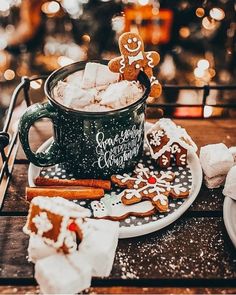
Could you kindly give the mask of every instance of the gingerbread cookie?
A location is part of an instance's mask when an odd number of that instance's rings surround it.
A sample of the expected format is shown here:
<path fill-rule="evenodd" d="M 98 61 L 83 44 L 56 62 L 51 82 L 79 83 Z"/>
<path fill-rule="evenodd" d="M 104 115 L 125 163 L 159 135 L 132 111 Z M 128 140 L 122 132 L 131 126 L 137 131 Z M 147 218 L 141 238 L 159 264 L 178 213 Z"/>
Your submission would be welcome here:
<path fill-rule="evenodd" d="M 112 220 L 116 221 L 120 221 L 130 216 L 143 217 L 149 216 L 155 213 L 156 211 L 155 207 L 153 205 L 149 200 L 145 201 L 135 204 L 127 206 L 128 205 L 123 204 L 122 199 L 122 197 L 123 193 L 122 193 L 118 195 L 112 193 L 111 195 L 107 195 L 98 201 L 95 201 L 91 202 L 91 207 L 95 218 L 103 218 Z"/>
<path fill-rule="evenodd" d="M 157 160 L 158 165 L 163 168 L 169 167 L 171 163 L 171 154 L 175 160 L 177 166 L 187 166 L 187 155 L 188 151 L 197 152 L 197 145 L 193 142 L 191 138 L 187 133 L 185 129 L 178 126 L 172 121 L 170 119 L 162 118 L 154 124 L 154 126 L 147 131 L 146 137 L 146 141 L 150 149 L 151 155 L 153 159 Z"/>
<path fill-rule="evenodd" d="M 28 216 L 26 224 L 23 229 L 26 234 L 39 236 L 46 244 L 64 252 L 65 253 L 70 253 L 74 252 L 77 248 L 83 237 L 81 227 L 84 218 L 90 216 L 90 211 L 80 206 L 59 197 L 52 198 L 44 197 L 36 197 L 31 202 Z"/>
<path fill-rule="evenodd" d="M 127 205 L 138 203 L 144 199 L 149 199 L 157 210 L 160 212 L 166 212 L 168 209 L 168 196 L 175 198 L 185 198 L 189 195 L 189 191 L 184 187 L 180 184 L 171 184 L 175 177 L 174 173 L 170 171 L 165 172 L 163 171 L 151 171 L 142 164 L 140 162 L 135 170 L 135 174 L 132 176 L 125 174 L 123 176 L 119 175 L 113 175 L 111 178 L 112 182 L 118 185 L 118 186 L 126 188 L 121 194 L 121 199 L 124 204 Z"/>
<path fill-rule="evenodd" d="M 126 32 L 121 35 L 119 39 L 119 48 L 122 56 L 113 59 L 108 63 L 109 69 L 113 72 L 121 74 L 122 79 L 131 81 L 136 80 L 141 69 L 146 73 L 150 80 L 151 85 L 151 89 L 150 96 L 155 97 L 160 97 L 162 90 L 162 88 L 156 77 L 153 74 L 153 67 L 159 63 L 160 57 L 158 53 L 154 51 L 144 52 L 144 46 L 143 41 L 139 35 L 135 33 L 130 32 Z"/>

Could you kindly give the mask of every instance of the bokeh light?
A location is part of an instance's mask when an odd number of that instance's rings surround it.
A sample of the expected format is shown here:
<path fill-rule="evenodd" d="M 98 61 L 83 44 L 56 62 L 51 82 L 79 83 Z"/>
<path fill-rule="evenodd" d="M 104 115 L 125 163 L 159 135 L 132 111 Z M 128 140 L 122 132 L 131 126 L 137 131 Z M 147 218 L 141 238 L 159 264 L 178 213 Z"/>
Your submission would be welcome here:
<path fill-rule="evenodd" d="M 194 69 L 194 74 L 196 78 L 203 78 L 205 74 L 205 70 L 202 69 L 198 67 Z"/>
<path fill-rule="evenodd" d="M 205 29 L 210 30 L 216 29 L 214 28 L 216 27 L 215 20 L 210 18 L 211 17 L 204 17 L 202 20 L 202 25 Z"/>
<path fill-rule="evenodd" d="M 225 15 L 225 13 L 223 9 L 219 8 L 213 8 L 209 11 L 211 12 L 209 13 L 212 18 L 218 21 L 220 21 L 224 19 Z"/>
<path fill-rule="evenodd" d="M 197 65 L 200 69 L 204 70 L 208 69 L 210 65 L 208 60 L 204 59 L 200 59 L 197 64 Z"/>
<path fill-rule="evenodd" d="M 205 14 L 205 12 L 203 8 L 200 7 L 196 9 L 195 13 L 198 18 L 199 16 L 199 18 L 204 16 Z"/>
<path fill-rule="evenodd" d="M 13 70 L 9 69 L 7 69 L 4 73 L 4 78 L 7 80 L 13 80 L 15 77 L 15 72 Z"/>
<path fill-rule="evenodd" d="M 143 6 L 149 4 L 149 0 L 138 0 L 138 3 Z"/>
<path fill-rule="evenodd" d="M 60 9 L 60 6 L 58 2 L 54 1 L 49 1 L 51 2 L 46 2 L 42 5 L 41 10 L 46 14 L 53 14 L 57 13 Z"/>
<path fill-rule="evenodd" d="M 190 29 L 187 27 L 182 27 L 179 31 L 180 36 L 183 38 L 188 38 L 190 34 Z"/>
<path fill-rule="evenodd" d="M 206 118 L 212 117 L 211 116 L 213 112 L 213 107 L 211 106 L 204 106 L 204 111 L 203 111 L 205 119 Z"/>

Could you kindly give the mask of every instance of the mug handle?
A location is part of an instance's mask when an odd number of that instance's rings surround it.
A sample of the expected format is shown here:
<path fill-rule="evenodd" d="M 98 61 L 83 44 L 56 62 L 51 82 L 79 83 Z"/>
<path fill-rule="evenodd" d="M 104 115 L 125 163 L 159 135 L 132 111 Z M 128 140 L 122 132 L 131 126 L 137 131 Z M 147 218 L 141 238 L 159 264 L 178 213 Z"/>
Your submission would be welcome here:
<path fill-rule="evenodd" d="M 34 165 L 42 167 L 54 165 L 59 163 L 63 161 L 62 157 L 58 143 L 54 140 L 49 147 L 45 152 L 33 152 L 30 147 L 29 142 L 29 131 L 31 126 L 38 120 L 42 118 L 49 118 L 52 122 L 55 127 L 57 125 L 58 115 L 57 113 L 50 103 L 41 104 L 37 103 L 28 107 L 26 111 L 21 118 L 19 124 L 19 137 L 24 151 L 29 161 L 33 163 Z"/>

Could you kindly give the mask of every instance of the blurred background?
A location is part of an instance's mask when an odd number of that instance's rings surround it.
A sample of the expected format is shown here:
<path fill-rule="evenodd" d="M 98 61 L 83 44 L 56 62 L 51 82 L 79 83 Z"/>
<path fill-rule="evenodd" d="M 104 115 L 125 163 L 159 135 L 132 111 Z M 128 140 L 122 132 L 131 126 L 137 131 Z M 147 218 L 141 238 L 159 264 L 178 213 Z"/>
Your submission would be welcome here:
<path fill-rule="evenodd" d="M 145 43 L 146 50 L 157 50 L 161 56 L 161 61 L 156 70 L 159 81 L 163 84 L 203 86 L 208 84 L 213 85 L 231 85 L 236 84 L 235 68 L 236 60 L 236 22 L 235 17 L 236 3 L 232 0 L 159 0 L 116 1 L 102 0 L 64 0 L 56 1 L 34 0 L 0 0 L 0 128 L 14 88 L 19 83 L 22 76 L 48 75 L 53 70 L 76 61 L 91 59 L 109 59 L 119 54 L 117 42 L 121 33 L 128 30 L 139 32 Z M 196 90 L 178 90 L 167 89 L 157 103 L 170 103 L 197 104 L 202 102 L 202 91 Z M 236 90 L 224 91 L 212 90 L 208 98 L 208 104 L 236 102 Z M 175 117 L 200 117 L 202 112 L 200 107 L 167 109 L 166 114 Z M 40 79 L 30 83 L 30 92 L 33 102 L 44 100 L 42 85 L 44 81 Z M 204 111 L 204 118 L 213 116 L 218 117 L 235 115 L 234 111 L 205 106 Z"/>

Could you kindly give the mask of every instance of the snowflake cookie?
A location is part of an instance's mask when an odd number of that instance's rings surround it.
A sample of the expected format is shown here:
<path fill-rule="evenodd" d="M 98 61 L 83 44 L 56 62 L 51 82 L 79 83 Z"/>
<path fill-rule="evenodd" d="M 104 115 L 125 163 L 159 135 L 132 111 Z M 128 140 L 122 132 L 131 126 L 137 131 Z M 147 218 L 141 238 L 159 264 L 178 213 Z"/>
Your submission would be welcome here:
<path fill-rule="evenodd" d="M 118 186 L 126 188 L 121 194 L 121 199 L 124 205 L 129 205 L 134 204 L 139 202 L 144 199 L 150 199 L 155 208 L 160 212 L 166 212 L 168 209 L 168 197 L 177 198 L 186 198 L 189 194 L 188 189 L 181 184 L 174 184 L 171 182 L 175 179 L 175 174 L 170 171 L 150 171 L 150 169 L 139 163 L 136 168 L 133 176 L 126 174 L 122 175 L 113 175 L 111 178 L 112 182 L 118 185 Z"/>

